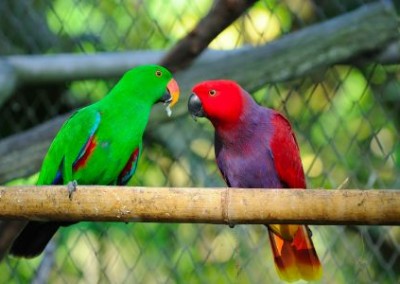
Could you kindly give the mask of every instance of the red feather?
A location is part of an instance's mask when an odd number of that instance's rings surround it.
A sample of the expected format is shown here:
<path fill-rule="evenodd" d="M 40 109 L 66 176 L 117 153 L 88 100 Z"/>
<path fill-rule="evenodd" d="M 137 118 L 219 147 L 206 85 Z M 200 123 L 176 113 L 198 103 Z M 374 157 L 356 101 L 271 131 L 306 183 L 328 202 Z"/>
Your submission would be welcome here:
<path fill-rule="evenodd" d="M 123 169 L 120 174 L 118 178 L 118 182 L 116 182 L 120 185 L 125 185 L 133 175 L 136 169 L 138 157 L 139 155 L 139 148 L 136 148 L 132 154 L 131 155 L 128 161 Z"/>
<path fill-rule="evenodd" d="M 97 143 L 94 138 L 94 135 L 91 135 L 89 139 L 84 148 L 82 153 L 84 153 L 74 162 L 73 166 L 73 170 L 76 171 L 80 168 L 85 166 L 88 160 L 88 159 L 92 154 L 94 150 L 97 145 Z"/>
<path fill-rule="evenodd" d="M 276 112 L 272 119 L 272 123 L 274 126 L 275 131 L 272 137 L 270 146 L 272 151 L 275 168 L 279 178 L 286 186 L 288 188 L 306 188 L 305 178 L 300 156 L 298 144 L 289 122 L 284 116 Z"/>
<path fill-rule="evenodd" d="M 307 228 L 306 226 L 300 225 L 297 230 L 292 240 L 286 240 L 275 233 L 270 228 L 269 233 L 271 247 L 273 252 L 275 265 L 280 278 L 290 282 L 302 279 L 310 281 L 317 280 L 322 276 L 322 268 Z M 289 226 L 287 225 L 279 225 L 282 227 Z"/>

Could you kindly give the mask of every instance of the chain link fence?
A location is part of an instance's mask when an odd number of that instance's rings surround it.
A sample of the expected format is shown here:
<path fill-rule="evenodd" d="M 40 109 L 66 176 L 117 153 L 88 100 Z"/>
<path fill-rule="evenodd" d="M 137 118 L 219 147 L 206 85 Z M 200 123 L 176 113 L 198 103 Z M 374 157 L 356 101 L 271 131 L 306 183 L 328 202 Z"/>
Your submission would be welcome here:
<path fill-rule="evenodd" d="M 192 224 L 95 223 L 83 222 L 71 227 L 61 229 L 42 256 L 29 260 L 7 257 L 0 265 L 0 283 L 280 283 L 275 271 L 265 226 L 241 225 L 232 229 L 225 226 Z M 400 184 L 400 173 L 398 164 L 400 108 L 399 85 L 400 69 L 398 65 L 369 64 L 365 66 L 338 65 L 291 81 L 264 85 L 251 90 L 255 98 L 260 104 L 279 110 L 289 118 L 296 132 L 309 187 L 332 189 L 336 188 L 385 189 L 398 188 Z M 212 6 L 212 1 L 122 1 L 69 1 L 61 0 L 13 1 L 0 1 L 0 53 L 4 55 L 25 54 L 90 53 L 104 51 L 145 50 L 168 49 L 189 32 Z M 322 283 L 398 283 L 400 279 L 400 229 L 396 227 L 354 226 L 312 226 L 314 242 L 324 268 Z M 164 144 L 152 127 L 148 130 L 143 154 L 136 173 L 129 185 L 154 186 L 224 186 L 213 158 L 212 126 L 206 121 L 194 122 L 186 115 L 173 120 L 164 122 L 163 131 L 166 136 L 178 135 L 190 153 L 191 157 Z M 211 49 L 233 49 L 246 45 L 261 45 L 308 26 L 354 10 L 372 1 L 353 0 L 349 1 L 292 1 L 264 0 L 257 3 L 210 44 Z M 61 114 L 99 99 L 112 87 L 114 81 L 92 80 L 18 87 L 15 93 L 0 106 L 0 139 L 21 132 Z M 34 184 L 37 175 L 8 182 L 8 184 Z M 187 94 L 182 94 L 182 104 L 186 104 Z M 194 175 L 193 169 L 200 169 Z"/>

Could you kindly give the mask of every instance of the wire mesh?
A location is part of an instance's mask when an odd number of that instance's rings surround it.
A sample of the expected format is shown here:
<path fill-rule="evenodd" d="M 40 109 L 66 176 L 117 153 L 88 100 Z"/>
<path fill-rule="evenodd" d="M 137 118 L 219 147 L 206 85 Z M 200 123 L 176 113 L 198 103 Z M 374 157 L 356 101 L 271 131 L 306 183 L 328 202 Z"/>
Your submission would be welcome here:
<path fill-rule="evenodd" d="M 232 229 L 224 226 L 191 224 L 93 223 L 83 222 L 73 226 L 61 229 L 43 255 L 31 260 L 7 258 L 0 264 L 0 282 L 5 283 L 229 283 L 279 283 L 274 267 L 265 227 L 240 225 Z M 345 182 L 345 187 L 367 189 L 399 188 L 400 183 L 398 163 L 395 153 L 399 151 L 399 101 L 398 97 L 400 68 L 396 65 L 373 64 L 367 67 L 337 65 L 316 74 L 287 82 L 266 85 L 251 91 L 258 103 L 282 111 L 291 121 L 297 135 L 309 188 L 338 188 Z M 104 51 L 169 48 L 190 30 L 212 5 L 212 1 L 89 1 L 39 0 L 35 1 L 1 1 L 0 8 L 3 16 L 0 20 L 0 54 L 38 54 L 67 52 L 88 53 Z M 312 226 L 313 239 L 324 268 L 322 283 L 348 283 L 350 278 L 359 283 L 395 283 L 400 281 L 400 229 L 395 227 L 349 226 Z M 166 137 L 175 136 L 188 146 L 186 151 L 177 151 L 151 129 L 146 137 L 144 152 L 131 185 L 154 186 L 224 186 L 215 164 L 212 142 L 212 126 L 206 121 L 194 122 L 186 116 L 175 120 L 165 122 L 162 129 Z M 267 0 L 259 2 L 211 43 L 210 48 L 231 49 L 246 45 L 260 45 L 307 26 L 350 11 L 372 1 L 282 1 Z M 25 130 L 58 115 L 101 98 L 114 83 L 107 81 L 81 81 L 72 83 L 21 87 L 0 108 L 0 139 Z M 34 183 L 35 177 L 13 183 Z"/>

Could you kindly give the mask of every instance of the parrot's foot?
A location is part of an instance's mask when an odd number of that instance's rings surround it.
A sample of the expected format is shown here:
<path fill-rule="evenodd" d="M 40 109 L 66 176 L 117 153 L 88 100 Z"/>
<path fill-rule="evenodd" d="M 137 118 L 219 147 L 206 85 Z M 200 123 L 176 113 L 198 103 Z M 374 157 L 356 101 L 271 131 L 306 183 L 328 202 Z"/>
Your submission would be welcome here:
<path fill-rule="evenodd" d="M 309 237 L 312 237 L 313 233 L 312 233 L 311 229 L 308 228 L 308 226 L 307 226 L 307 230 Z"/>
<path fill-rule="evenodd" d="M 70 200 L 72 200 L 72 196 L 75 191 L 76 191 L 77 187 L 78 184 L 76 180 L 74 180 L 69 182 L 68 182 L 67 186 L 68 192 L 68 196 Z"/>

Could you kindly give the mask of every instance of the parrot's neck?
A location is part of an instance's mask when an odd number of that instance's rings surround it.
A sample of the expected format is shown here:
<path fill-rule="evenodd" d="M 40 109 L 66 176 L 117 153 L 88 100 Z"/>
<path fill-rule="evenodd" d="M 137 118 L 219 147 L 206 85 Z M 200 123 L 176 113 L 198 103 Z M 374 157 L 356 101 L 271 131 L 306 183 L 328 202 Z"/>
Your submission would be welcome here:
<path fill-rule="evenodd" d="M 113 92 L 108 94 L 105 98 L 99 101 L 99 109 L 111 113 L 116 113 L 114 120 L 118 117 L 125 121 L 125 124 L 135 123 L 139 123 L 141 120 L 145 125 L 149 118 L 151 110 L 152 105 L 142 100 L 136 100 L 135 97 L 140 97 L 139 95 L 128 93 L 121 93 Z"/>
<path fill-rule="evenodd" d="M 152 106 L 153 105 L 145 101 L 139 99 L 135 99 L 135 96 L 124 95 L 114 94 L 110 94 L 101 101 L 102 103 L 103 101 L 105 105 L 109 105 L 110 107 L 117 108 L 119 112 L 120 111 L 125 111 L 123 110 L 129 111 L 141 109 L 150 111 Z"/>
<path fill-rule="evenodd" d="M 215 134 L 217 139 L 223 144 L 227 146 L 238 146 L 240 149 L 240 144 L 245 144 L 252 139 L 257 131 L 262 120 L 261 115 L 263 108 L 258 105 L 251 97 L 250 99 L 246 100 L 244 104 L 243 110 L 239 118 L 235 123 L 221 124 L 214 124 L 216 132 Z"/>
<path fill-rule="evenodd" d="M 106 97 L 108 97 L 112 104 L 116 104 L 120 107 L 128 108 L 132 106 L 136 109 L 138 104 L 150 110 L 155 102 L 153 96 L 149 96 L 146 90 L 149 89 L 144 87 L 142 88 L 134 88 L 129 84 L 123 81 L 119 81 L 113 88 Z"/>

